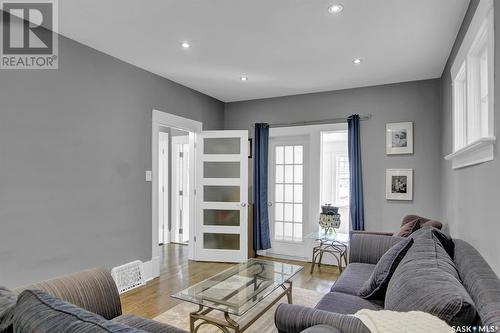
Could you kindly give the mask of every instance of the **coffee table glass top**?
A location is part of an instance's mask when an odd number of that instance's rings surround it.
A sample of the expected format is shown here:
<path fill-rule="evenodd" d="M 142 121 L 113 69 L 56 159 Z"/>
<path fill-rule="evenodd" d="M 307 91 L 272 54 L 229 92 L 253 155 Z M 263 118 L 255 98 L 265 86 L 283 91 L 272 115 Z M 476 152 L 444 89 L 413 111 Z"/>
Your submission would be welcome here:
<path fill-rule="evenodd" d="M 239 316 L 243 315 L 275 290 L 288 281 L 304 267 L 300 266 L 257 259 L 250 259 L 245 263 L 239 264 L 203 281 L 173 295 L 172 297 Z"/>

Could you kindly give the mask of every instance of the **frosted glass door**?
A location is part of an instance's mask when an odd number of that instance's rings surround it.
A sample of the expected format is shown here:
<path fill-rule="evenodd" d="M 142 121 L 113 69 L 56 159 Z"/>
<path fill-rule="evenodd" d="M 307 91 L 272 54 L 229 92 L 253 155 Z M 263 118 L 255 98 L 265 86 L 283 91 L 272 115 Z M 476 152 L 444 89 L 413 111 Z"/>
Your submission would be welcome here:
<path fill-rule="evenodd" d="M 205 131 L 197 135 L 197 162 L 196 224 L 195 237 L 195 259 L 205 261 L 243 262 L 247 260 L 248 254 L 248 203 L 248 131 Z"/>

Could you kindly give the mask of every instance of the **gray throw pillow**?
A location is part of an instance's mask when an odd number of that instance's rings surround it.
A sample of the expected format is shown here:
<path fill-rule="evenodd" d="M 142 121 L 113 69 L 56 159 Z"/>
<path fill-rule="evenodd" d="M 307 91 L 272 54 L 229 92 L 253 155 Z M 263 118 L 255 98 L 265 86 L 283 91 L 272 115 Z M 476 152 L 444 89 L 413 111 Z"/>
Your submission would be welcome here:
<path fill-rule="evenodd" d="M 460 280 L 455 264 L 439 242 L 434 236 L 431 229 L 421 232 L 419 237 L 414 238 L 414 243 L 396 270 L 388 285 L 384 306 L 386 310 L 403 311 L 410 311 L 414 310 L 426 312 L 436 316 L 445 321 L 451 326 L 470 326 L 475 322 L 476 316 L 475 304 Z"/>
<path fill-rule="evenodd" d="M 413 238 L 407 238 L 392 246 L 380 259 L 374 269 L 369 279 L 364 284 L 359 292 L 359 296 L 366 299 L 380 300 L 384 299 L 388 283 L 397 267 L 413 243 Z"/>
<path fill-rule="evenodd" d="M 62 333 L 72 333 L 74 332 L 83 333 L 145 333 L 145 331 L 137 329 L 121 324 L 106 320 L 105 318 L 80 308 L 72 304 L 51 296 L 44 292 L 37 290 L 25 290 L 20 294 L 16 305 L 14 311 L 12 323 L 16 333 L 30 333 L 34 332 L 41 333 L 55 332 Z"/>

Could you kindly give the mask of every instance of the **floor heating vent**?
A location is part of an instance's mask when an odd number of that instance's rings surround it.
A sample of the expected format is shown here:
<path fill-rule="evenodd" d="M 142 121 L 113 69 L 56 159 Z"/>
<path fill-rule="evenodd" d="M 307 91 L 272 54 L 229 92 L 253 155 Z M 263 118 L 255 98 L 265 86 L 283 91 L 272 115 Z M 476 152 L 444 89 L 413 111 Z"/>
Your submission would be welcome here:
<path fill-rule="evenodd" d="M 111 274 L 118 288 L 120 294 L 143 285 L 145 284 L 144 269 L 144 265 L 141 261 L 137 260 L 114 268 L 111 270 Z"/>

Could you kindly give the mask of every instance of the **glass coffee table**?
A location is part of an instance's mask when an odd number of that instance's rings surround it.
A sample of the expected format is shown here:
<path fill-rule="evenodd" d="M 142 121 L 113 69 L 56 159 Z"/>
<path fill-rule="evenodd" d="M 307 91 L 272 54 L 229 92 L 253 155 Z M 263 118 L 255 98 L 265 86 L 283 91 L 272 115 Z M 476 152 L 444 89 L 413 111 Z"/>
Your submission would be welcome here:
<path fill-rule="evenodd" d="M 171 297 L 199 305 L 198 310 L 190 313 L 190 332 L 195 333 L 204 325 L 214 325 L 223 332 L 228 333 L 232 330 L 236 333 L 243 332 L 283 297 L 287 296 L 288 303 L 292 304 L 292 278 L 304 267 L 288 264 L 256 259 L 250 259 L 245 263 L 239 264 L 173 295 Z M 245 322 L 239 322 L 230 316 L 244 316 L 250 318 Z M 210 314 L 214 310 L 224 313 L 224 320 Z M 264 300 L 267 300 L 264 307 L 249 311 Z M 280 289 L 279 293 L 273 292 Z"/>

